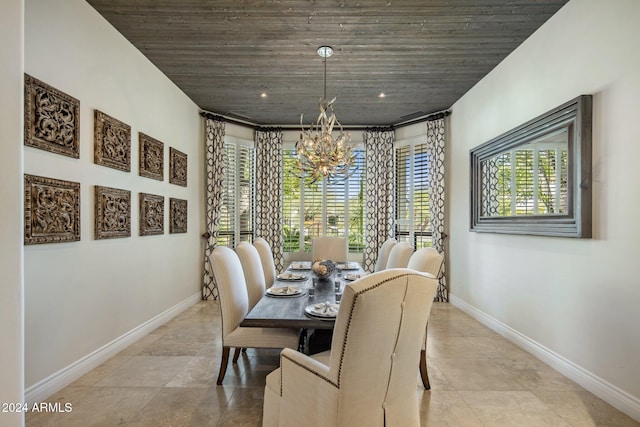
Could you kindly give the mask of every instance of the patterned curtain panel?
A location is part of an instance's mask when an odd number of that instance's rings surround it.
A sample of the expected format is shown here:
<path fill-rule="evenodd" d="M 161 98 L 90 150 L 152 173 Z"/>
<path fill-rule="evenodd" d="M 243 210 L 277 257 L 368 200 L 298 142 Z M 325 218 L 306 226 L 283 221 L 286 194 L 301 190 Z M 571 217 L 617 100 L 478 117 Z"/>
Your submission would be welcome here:
<path fill-rule="evenodd" d="M 445 225 L 445 214 L 444 210 L 445 202 L 445 170 L 444 166 L 445 152 L 445 118 L 440 119 L 427 122 L 427 148 L 429 155 L 429 174 L 430 196 L 429 201 L 431 216 L 431 227 L 433 231 L 432 238 L 432 246 L 441 253 L 444 253 Z M 439 280 L 440 284 L 436 296 L 435 301 L 448 302 L 448 291 L 446 283 L 445 269 L 443 265 Z"/>
<path fill-rule="evenodd" d="M 393 236 L 394 182 L 393 145 L 395 133 L 391 130 L 367 130 L 364 134 L 366 174 L 366 188 L 365 207 L 366 211 L 364 237 L 364 263 L 363 267 L 365 271 L 373 272 L 377 258 L 379 249 L 384 241 Z"/>
<path fill-rule="evenodd" d="M 205 134 L 206 138 L 205 145 L 206 173 L 206 231 L 203 236 L 205 240 L 202 297 L 205 300 L 210 298 L 217 299 L 218 291 L 209 257 L 212 251 L 216 247 L 220 225 L 220 215 L 223 199 L 223 179 L 225 171 L 226 157 L 224 146 L 225 122 L 220 118 L 207 116 L 205 122 Z"/>
<path fill-rule="evenodd" d="M 276 269 L 279 274 L 284 269 L 283 245 L 282 208 L 283 152 L 283 138 L 281 129 L 260 129 L 255 132 L 256 154 L 256 202 L 255 211 L 256 217 L 255 236 L 264 238 L 272 248 Z"/>

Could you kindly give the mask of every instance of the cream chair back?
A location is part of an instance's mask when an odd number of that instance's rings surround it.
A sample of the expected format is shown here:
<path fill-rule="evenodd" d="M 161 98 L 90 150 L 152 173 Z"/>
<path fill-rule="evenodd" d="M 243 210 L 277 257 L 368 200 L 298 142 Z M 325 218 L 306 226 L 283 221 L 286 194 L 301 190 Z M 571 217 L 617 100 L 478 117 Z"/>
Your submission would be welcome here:
<path fill-rule="evenodd" d="M 227 247 L 219 246 L 212 251 L 210 258 L 213 273 L 218 287 L 222 322 L 222 342 L 223 348 L 217 385 L 221 385 L 224 379 L 228 363 L 230 348 L 235 347 L 233 363 L 237 362 L 241 349 L 249 347 L 258 348 L 295 348 L 298 343 L 298 331 L 294 329 L 241 327 L 240 323 L 245 317 L 249 309 L 249 299 L 245 277 L 238 253 Z M 243 256 L 248 254 L 247 259 L 251 259 L 252 265 L 259 267 L 258 271 L 251 270 L 251 276 L 256 278 L 259 274 L 262 283 L 264 279 L 257 250 L 249 243 L 245 245 L 238 245 Z"/>
<path fill-rule="evenodd" d="M 332 427 L 361 426 L 374 427 L 395 426 L 420 427 L 418 396 L 416 392 L 416 367 L 419 360 L 422 340 L 438 284 L 436 279 L 410 269 L 390 269 L 373 273 L 346 286 L 334 328 L 331 352 L 310 357 L 290 349 L 281 351 L 281 367 L 267 376 L 263 409 L 263 427 L 287 426 Z"/>
<path fill-rule="evenodd" d="M 444 258 L 434 247 L 426 247 L 418 250 L 412 254 L 407 266 L 409 268 L 418 271 L 428 273 L 437 278 L 440 273 Z"/>
<path fill-rule="evenodd" d="M 397 243 L 396 238 L 388 238 L 382 245 L 379 250 L 377 260 L 374 269 L 375 272 L 385 270 L 387 265 L 389 256 L 392 249 Z"/>
<path fill-rule="evenodd" d="M 334 331 L 330 361 L 330 375 L 340 387 L 338 407 L 340 411 L 339 418 L 341 425 L 350 426 L 420 426 L 418 400 L 416 394 L 416 373 L 423 336 L 437 287 L 437 281 L 407 269 L 392 269 L 373 274 L 346 287 Z"/>
<path fill-rule="evenodd" d="M 422 248 L 413 253 L 408 264 L 408 268 L 428 274 L 435 279 L 439 277 L 443 262 L 443 256 L 434 248 L 428 247 L 426 248 Z M 428 376 L 426 358 L 426 343 L 427 335 L 425 330 L 419 368 L 421 375 L 421 379 L 426 390 L 430 389 L 430 384 Z"/>
<path fill-rule="evenodd" d="M 210 259 L 213 273 L 218 287 L 223 330 L 223 336 L 222 340 L 224 345 L 226 336 L 235 330 L 239 324 L 244 318 L 248 312 L 248 295 L 242 267 L 239 257 L 232 249 L 224 246 L 218 246 L 211 252 Z"/>
<path fill-rule="evenodd" d="M 413 247 L 409 243 L 403 242 L 398 243 L 391 249 L 386 267 L 387 269 L 396 268 L 406 268 L 408 264 L 410 258 L 413 252 Z"/>
<path fill-rule="evenodd" d="M 326 236 L 312 239 L 311 255 L 313 260 L 320 258 L 323 259 L 329 259 L 338 262 L 343 262 L 347 260 L 347 239 L 342 237 L 334 237 Z"/>
<path fill-rule="evenodd" d="M 236 252 L 240 260 L 247 288 L 249 307 L 250 311 L 264 295 L 266 290 L 264 273 L 259 253 L 257 249 L 251 244 L 247 242 L 240 242 L 236 247 Z"/>
<path fill-rule="evenodd" d="M 265 285 L 267 289 L 272 286 L 276 278 L 276 269 L 272 250 L 270 246 L 266 240 L 262 238 L 256 238 L 253 243 L 259 254 L 264 274 L 265 281 Z"/>

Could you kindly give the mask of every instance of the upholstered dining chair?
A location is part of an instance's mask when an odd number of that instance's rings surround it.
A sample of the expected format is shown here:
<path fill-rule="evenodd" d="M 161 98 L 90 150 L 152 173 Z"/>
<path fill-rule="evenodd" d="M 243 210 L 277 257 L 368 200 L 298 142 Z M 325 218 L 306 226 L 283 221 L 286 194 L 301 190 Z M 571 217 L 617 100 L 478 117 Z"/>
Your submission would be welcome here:
<path fill-rule="evenodd" d="M 408 268 L 428 274 L 438 280 L 444 259 L 442 255 L 433 247 L 420 248 L 412 254 L 408 264 Z M 426 343 L 427 335 L 425 329 L 425 336 L 420 354 L 419 368 L 423 385 L 426 390 L 430 390 L 430 384 L 428 376 L 426 357 Z"/>
<path fill-rule="evenodd" d="M 437 278 L 440 274 L 441 269 L 443 264 L 444 258 L 434 247 L 426 247 L 416 250 L 411 256 L 408 263 L 407 268 L 413 269 L 422 272 L 428 273 Z"/>
<path fill-rule="evenodd" d="M 390 252 L 386 267 L 387 269 L 396 268 L 406 268 L 408 264 L 410 258 L 414 250 L 412 246 L 408 243 L 404 242 L 401 242 L 394 245 Z"/>
<path fill-rule="evenodd" d="M 263 427 L 285 426 L 328 427 L 364 426 L 371 427 L 395 426 L 420 427 L 420 420 L 415 371 L 424 332 L 437 286 L 435 279 L 409 269 L 393 269 L 373 273 L 346 286 L 335 324 L 331 351 L 310 357 L 289 348 L 281 352 L 280 367 L 267 376 L 264 396 Z"/>
<path fill-rule="evenodd" d="M 263 238 L 259 237 L 254 240 L 253 245 L 257 250 L 259 254 L 264 274 L 265 280 L 265 285 L 267 289 L 272 286 L 276 278 L 276 269 L 273 254 L 271 247 L 267 241 Z"/>
<path fill-rule="evenodd" d="M 221 365 L 217 381 L 218 385 L 222 384 L 226 371 L 228 363 L 230 348 L 235 346 L 234 363 L 237 359 L 241 348 L 297 348 L 299 339 L 299 331 L 291 329 L 246 327 L 240 327 L 239 324 L 244 318 L 248 312 L 249 302 L 246 284 L 241 263 L 237 253 L 228 247 L 218 246 L 211 252 L 210 259 L 213 273 L 218 287 L 222 322 L 222 339 L 223 349 Z"/>
<path fill-rule="evenodd" d="M 390 253 L 393 247 L 397 244 L 397 240 L 394 238 L 389 238 L 382 244 L 378 252 L 378 255 L 374 269 L 374 272 L 381 271 L 386 269 L 387 264 Z"/>
<path fill-rule="evenodd" d="M 259 253 L 257 249 L 251 244 L 247 242 L 240 242 L 235 249 L 241 263 L 247 288 L 249 304 L 248 310 L 251 310 L 264 295 L 266 291 L 265 277 Z"/>
<path fill-rule="evenodd" d="M 311 254 L 313 260 L 320 258 L 323 259 L 328 259 L 340 262 L 347 261 L 347 239 L 342 237 L 325 236 L 312 239 Z"/>

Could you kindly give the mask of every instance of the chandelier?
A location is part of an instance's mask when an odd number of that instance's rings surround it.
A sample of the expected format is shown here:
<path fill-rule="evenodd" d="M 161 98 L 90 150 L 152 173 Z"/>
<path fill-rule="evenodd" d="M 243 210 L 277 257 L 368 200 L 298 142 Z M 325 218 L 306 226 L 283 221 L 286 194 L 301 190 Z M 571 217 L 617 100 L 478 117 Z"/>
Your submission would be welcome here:
<path fill-rule="evenodd" d="M 297 165 L 301 172 L 302 176 L 310 176 L 312 183 L 321 178 L 346 179 L 350 174 L 350 168 L 354 165 L 355 157 L 352 150 L 350 133 L 344 131 L 334 112 L 333 105 L 337 98 L 327 102 L 326 93 L 326 68 L 327 58 L 333 54 L 333 49 L 328 46 L 320 46 L 317 51 L 318 55 L 324 58 L 324 94 L 319 103 L 320 113 L 315 124 L 311 124 L 306 131 L 303 125 L 303 115 L 301 115 L 300 122 L 302 129 L 300 140 L 296 143 Z M 332 135 L 335 128 L 339 133 L 336 138 Z"/>

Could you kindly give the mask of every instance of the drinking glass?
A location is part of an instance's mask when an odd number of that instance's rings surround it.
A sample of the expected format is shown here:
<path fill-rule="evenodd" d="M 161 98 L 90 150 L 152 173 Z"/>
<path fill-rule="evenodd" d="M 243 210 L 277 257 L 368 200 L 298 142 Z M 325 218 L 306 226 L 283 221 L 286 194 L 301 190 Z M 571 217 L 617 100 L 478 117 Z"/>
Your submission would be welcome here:
<path fill-rule="evenodd" d="M 315 295 L 315 291 L 317 283 L 318 278 L 313 278 L 312 281 L 312 286 L 308 288 L 308 296 L 310 297 L 314 297 Z"/>
<path fill-rule="evenodd" d="M 342 292 L 338 291 L 336 291 L 335 294 L 335 302 L 336 304 L 340 304 L 342 296 Z"/>

